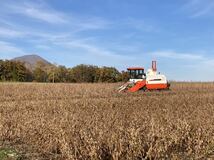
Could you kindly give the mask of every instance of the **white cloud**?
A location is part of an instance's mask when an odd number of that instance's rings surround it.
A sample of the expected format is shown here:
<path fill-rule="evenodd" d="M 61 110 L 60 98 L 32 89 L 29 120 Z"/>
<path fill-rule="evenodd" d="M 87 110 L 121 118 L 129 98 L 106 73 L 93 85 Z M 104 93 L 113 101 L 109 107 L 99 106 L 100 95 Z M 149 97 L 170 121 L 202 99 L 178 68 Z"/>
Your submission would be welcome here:
<path fill-rule="evenodd" d="M 183 53 L 179 53 L 171 51 L 161 51 L 157 52 L 154 52 L 149 54 L 159 57 L 161 57 L 174 59 L 187 60 L 204 60 L 204 56 L 202 55 L 197 54 Z"/>
<path fill-rule="evenodd" d="M 55 44 L 57 44 L 67 48 L 74 49 L 72 48 L 77 48 L 82 49 L 86 51 L 86 53 L 91 54 L 89 55 L 105 58 L 111 58 L 113 60 L 126 60 L 131 59 L 130 56 L 126 56 L 117 54 L 112 51 L 107 50 L 96 46 L 91 44 L 90 44 L 84 40 L 69 40 L 66 42 L 55 42 Z"/>
<path fill-rule="evenodd" d="M 201 62 L 202 66 L 206 66 L 208 70 L 209 69 L 214 70 L 212 69 L 214 66 L 214 57 L 213 59 L 211 58 L 212 59 L 207 59 Z"/>
<path fill-rule="evenodd" d="M 54 10 L 53 9 L 48 7 L 43 4 L 37 5 L 34 3 L 15 3 L 11 4 L 11 2 L 7 7 L 9 10 L 8 14 L 12 14 L 10 13 L 16 14 L 20 14 L 30 18 L 36 19 L 42 21 L 53 24 L 62 24 L 69 22 L 64 14 Z"/>
<path fill-rule="evenodd" d="M 14 57 L 22 55 L 25 53 L 23 50 L 17 47 L 16 47 L 12 44 L 4 41 L 0 41 L 0 57 L 3 59 L 11 59 L 9 58 Z"/>
<path fill-rule="evenodd" d="M 142 19 L 128 18 L 126 19 L 121 22 L 120 23 L 126 26 L 130 27 L 139 31 L 150 32 L 157 32 L 160 30 L 160 26 L 159 28 L 157 27 L 152 26 L 154 25 L 149 24 L 143 20 Z"/>
<path fill-rule="evenodd" d="M 160 52 L 155 52 L 148 54 L 150 55 L 157 58 L 162 61 L 170 59 L 173 59 L 177 61 L 167 61 L 167 64 L 165 70 L 168 77 L 169 75 L 169 79 L 187 81 L 185 80 L 198 81 L 213 81 L 214 70 L 210 69 L 214 67 L 214 57 L 209 57 L 205 54 L 189 53 L 182 53 L 170 51 L 158 51 Z M 171 65 L 173 67 L 168 67 Z"/>
<path fill-rule="evenodd" d="M 55 12 L 50 11 L 52 12 L 45 11 L 41 9 L 34 8 L 21 8 L 21 10 L 23 9 L 23 13 L 22 11 L 19 13 L 22 13 L 30 17 L 41 20 L 47 22 L 56 24 L 61 23 L 66 23 L 66 21 L 64 17 L 59 14 Z"/>
<path fill-rule="evenodd" d="M 22 32 L 15 30 L 7 28 L 0 27 L 0 37 L 12 38 L 21 37 L 25 35 L 25 34 L 26 33 Z"/>
<path fill-rule="evenodd" d="M 35 4 L 37 3 L 28 3 L 24 2 L 16 3 L 18 2 L 8 3 L 3 3 L 2 5 L 4 9 L 4 10 L 1 11 L 1 15 L 12 17 L 15 15 L 18 16 L 24 16 L 24 18 L 30 18 L 42 22 L 46 22 L 47 24 L 51 24 L 55 26 L 63 25 L 64 29 L 70 30 L 70 32 L 75 33 L 82 31 L 88 30 L 92 30 L 105 29 L 109 27 L 111 23 L 111 22 L 107 21 L 107 20 L 100 17 L 89 16 L 85 16 L 80 14 L 76 14 L 64 12 L 59 11 L 54 9 L 43 1 L 42 2 L 42 3 Z M 11 25 L 10 18 L 8 19 L 10 20 L 5 20 L 0 17 L 0 21 L 6 24 L 7 24 Z M 16 24 L 15 23 L 15 27 L 13 23 L 11 24 L 16 28 Z M 29 21 L 28 19 L 26 20 Z"/>
<path fill-rule="evenodd" d="M 35 47 L 39 49 L 46 50 L 52 49 L 47 45 L 40 44 L 35 46 Z"/>
<path fill-rule="evenodd" d="M 110 25 L 112 23 L 102 18 L 96 17 L 87 17 L 75 16 L 77 17 L 72 17 L 71 22 L 72 22 L 72 26 L 73 26 L 76 28 L 75 31 L 94 30 L 101 29 L 107 29 Z"/>
<path fill-rule="evenodd" d="M 188 0 L 188 2 L 184 5 L 183 9 L 190 14 L 191 14 L 190 18 L 195 18 L 207 15 L 209 15 L 213 14 L 214 6 L 214 1 L 212 0 Z"/>
<path fill-rule="evenodd" d="M 41 31 L 37 29 L 33 29 L 23 26 L 17 25 L 17 26 L 14 24 L 9 25 L 11 26 L 5 27 L 1 27 L 0 25 L 0 38 L 10 38 L 14 39 L 22 37 L 22 38 L 26 38 L 27 36 L 28 41 L 38 41 L 40 39 L 46 41 L 51 41 L 55 39 L 63 39 L 70 36 L 70 33 L 62 32 L 57 33 L 51 30 L 46 32 L 45 31 Z"/>

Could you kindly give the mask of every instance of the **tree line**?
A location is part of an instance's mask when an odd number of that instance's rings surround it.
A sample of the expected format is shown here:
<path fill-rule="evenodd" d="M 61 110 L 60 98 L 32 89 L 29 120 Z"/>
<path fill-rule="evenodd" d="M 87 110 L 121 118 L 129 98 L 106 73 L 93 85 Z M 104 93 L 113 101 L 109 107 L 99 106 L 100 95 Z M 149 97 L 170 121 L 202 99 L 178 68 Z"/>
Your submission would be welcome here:
<path fill-rule="evenodd" d="M 128 73 L 123 71 L 119 72 L 116 68 L 112 67 L 100 67 L 93 65 L 89 65 L 81 64 L 76 66 L 72 68 L 68 68 L 64 66 L 48 65 L 47 65 L 42 62 L 38 62 L 34 68 L 30 70 L 26 68 L 24 63 L 18 61 L 0 60 L 0 81 L 23 82 L 41 82 L 64 83 L 85 83 L 85 82 L 89 83 L 104 82 L 111 83 L 123 81 L 128 81 L 129 77 Z"/>

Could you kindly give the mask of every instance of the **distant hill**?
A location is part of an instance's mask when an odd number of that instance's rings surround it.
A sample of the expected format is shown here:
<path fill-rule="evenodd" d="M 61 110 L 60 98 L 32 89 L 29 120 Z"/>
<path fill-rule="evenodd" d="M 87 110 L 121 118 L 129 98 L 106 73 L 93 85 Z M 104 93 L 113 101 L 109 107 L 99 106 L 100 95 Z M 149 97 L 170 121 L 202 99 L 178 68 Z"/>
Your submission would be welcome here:
<path fill-rule="evenodd" d="M 19 61 L 24 63 L 26 67 L 27 68 L 32 71 L 34 69 L 35 69 L 37 63 L 40 62 L 41 62 L 48 66 L 52 65 L 52 64 L 43 58 L 37 55 L 24 55 L 26 56 L 17 57 L 11 60 L 15 61 Z"/>

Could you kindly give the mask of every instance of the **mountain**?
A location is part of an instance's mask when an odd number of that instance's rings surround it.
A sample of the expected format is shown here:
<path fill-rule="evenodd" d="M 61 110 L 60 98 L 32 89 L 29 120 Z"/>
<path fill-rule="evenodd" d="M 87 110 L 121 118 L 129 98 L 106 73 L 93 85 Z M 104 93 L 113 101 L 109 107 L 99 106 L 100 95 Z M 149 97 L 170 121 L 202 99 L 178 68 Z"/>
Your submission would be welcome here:
<path fill-rule="evenodd" d="M 35 69 L 36 66 L 38 62 L 40 62 L 44 64 L 46 65 L 44 66 L 51 66 L 52 64 L 43 58 L 37 55 L 24 55 L 26 56 L 17 57 L 11 60 L 14 61 L 19 61 L 24 63 L 26 67 L 27 68 L 32 71 L 34 69 Z"/>

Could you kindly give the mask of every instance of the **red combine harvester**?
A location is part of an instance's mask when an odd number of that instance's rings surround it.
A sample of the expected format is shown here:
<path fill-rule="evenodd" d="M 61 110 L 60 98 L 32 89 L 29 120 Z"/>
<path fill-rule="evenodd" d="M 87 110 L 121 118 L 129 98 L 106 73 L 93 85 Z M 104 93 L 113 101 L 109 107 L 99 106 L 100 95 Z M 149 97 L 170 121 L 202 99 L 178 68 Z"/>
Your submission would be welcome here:
<path fill-rule="evenodd" d="M 165 75 L 158 73 L 157 72 L 157 65 L 156 61 L 152 61 L 152 69 L 148 69 L 148 70 L 145 74 L 144 69 L 145 68 L 137 67 L 129 68 L 127 69 L 129 73 L 130 77 L 129 81 L 120 87 L 118 89 L 119 92 L 126 91 L 131 92 L 135 92 L 141 90 L 145 90 L 143 91 L 150 90 L 164 90 L 169 89 L 170 85 L 167 80 Z"/>

